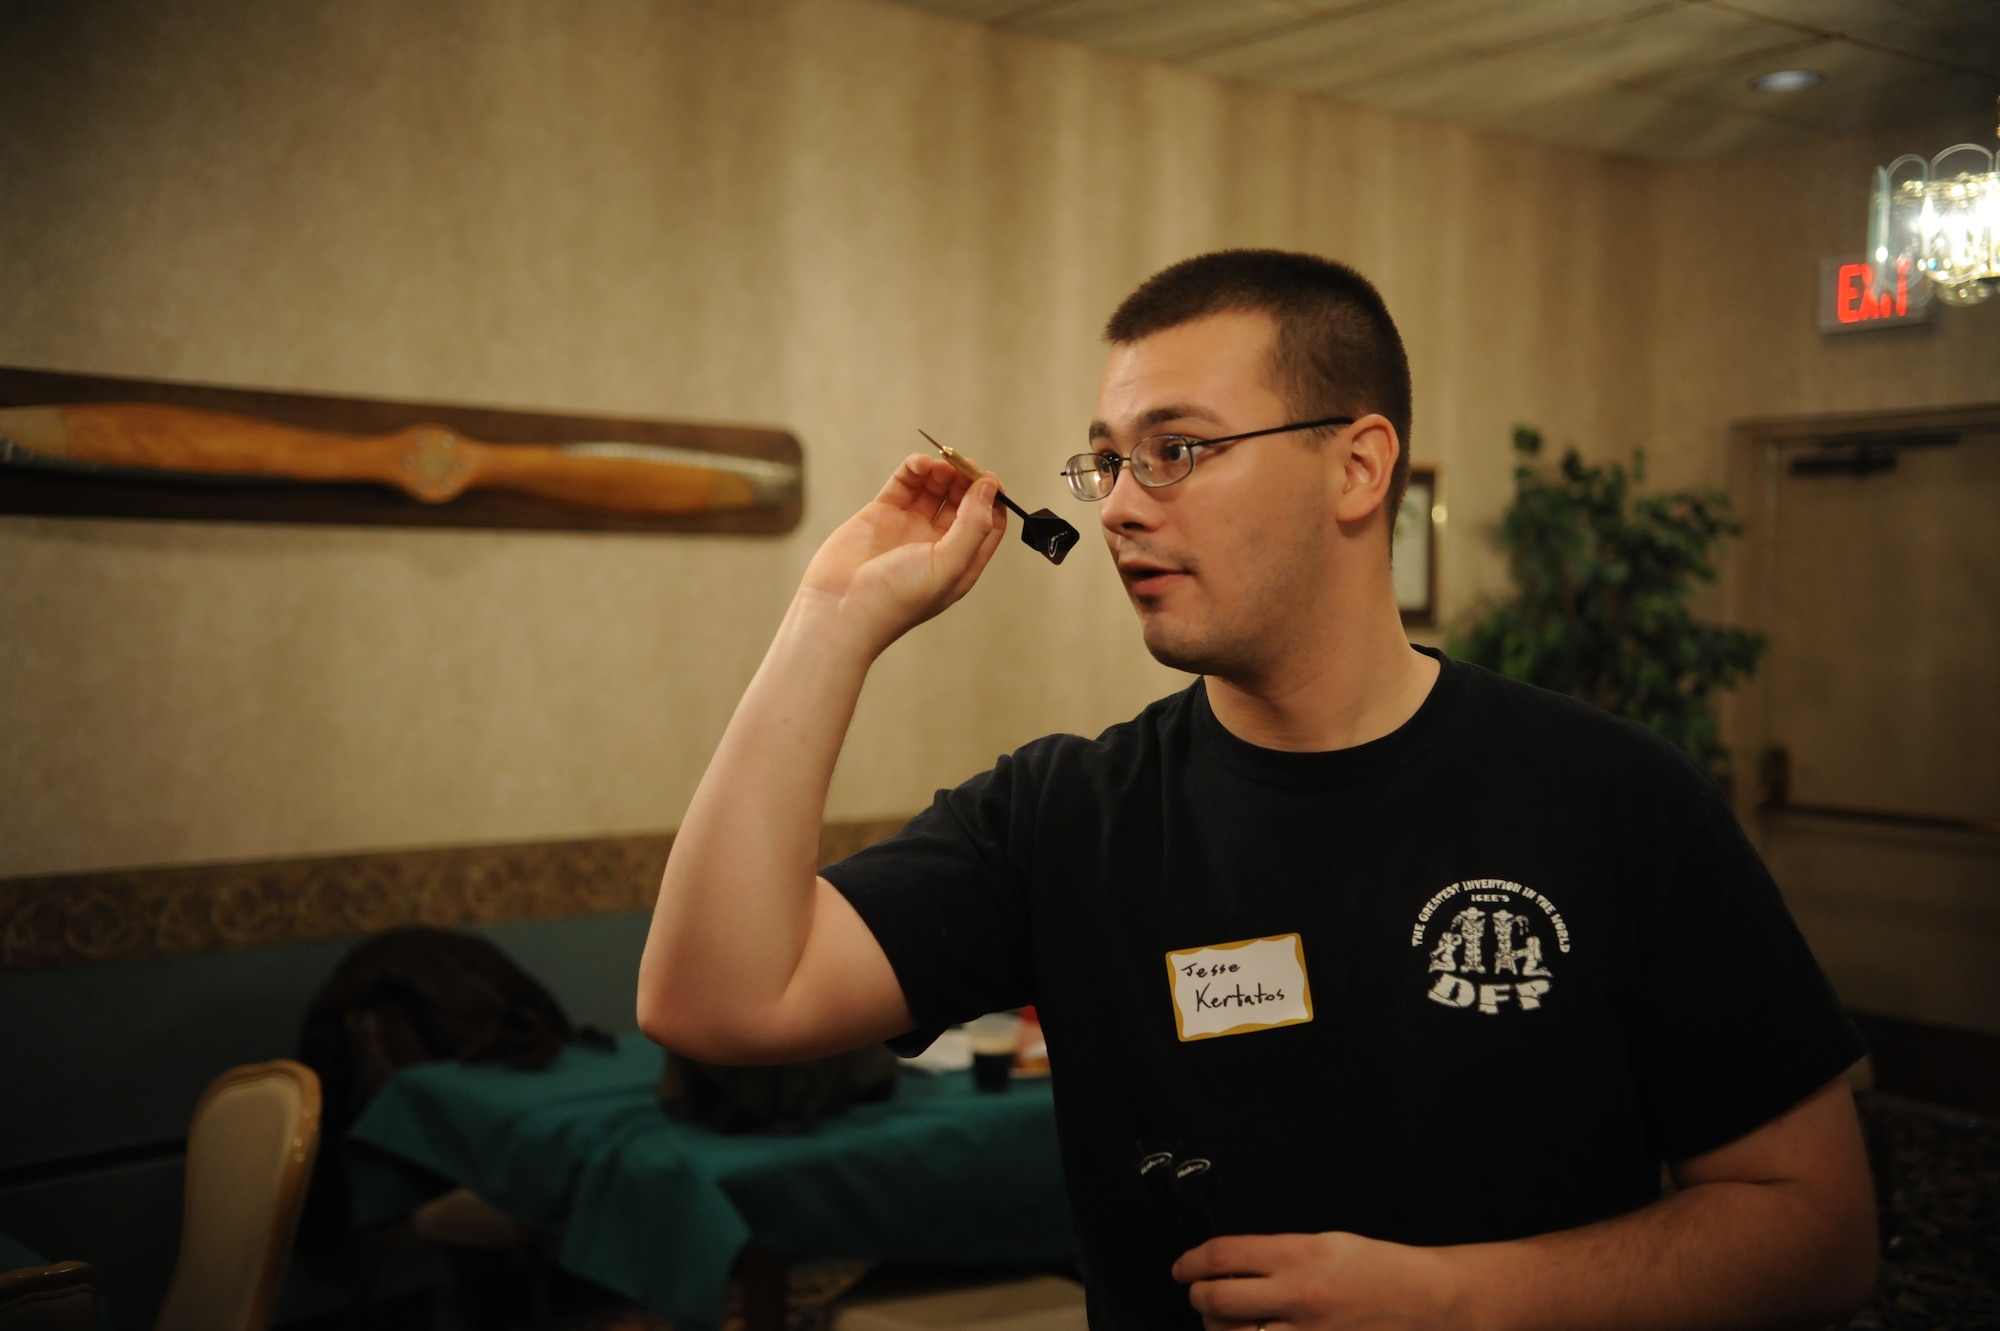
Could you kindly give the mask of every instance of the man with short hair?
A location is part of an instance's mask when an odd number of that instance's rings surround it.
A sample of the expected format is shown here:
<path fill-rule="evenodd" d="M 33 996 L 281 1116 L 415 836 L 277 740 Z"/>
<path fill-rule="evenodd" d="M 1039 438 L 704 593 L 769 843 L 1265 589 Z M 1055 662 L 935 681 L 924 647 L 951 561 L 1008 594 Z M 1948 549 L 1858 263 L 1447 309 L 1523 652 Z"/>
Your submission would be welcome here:
<path fill-rule="evenodd" d="M 826 785 L 868 666 L 890 642 L 968 592 L 1005 531 L 991 475 L 970 483 L 943 462 L 916 455 L 819 550 L 695 797 L 668 864 L 640 977 L 641 1028 L 661 1042 L 717 1062 L 790 1060 L 902 1036 L 919 1045 L 947 1023 L 1034 1002 L 1055 1068 L 1059 1130 L 1094 1327 L 1779 1327 L 1825 1323 L 1866 1296 L 1875 1257 L 1870 1187 L 1844 1071 L 1861 1047 L 1719 791 L 1674 748 L 1629 722 L 1409 645 L 1388 573 L 1393 514 L 1408 469 L 1409 373 L 1395 327 L 1374 288 L 1349 268 L 1307 255 L 1235 250 L 1187 260 L 1151 278 L 1115 314 L 1090 448 L 1066 469 L 1100 526 L 1154 656 L 1202 678 L 1099 736 L 1038 739 L 938 800 L 894 838 L 814 876 Z"/>

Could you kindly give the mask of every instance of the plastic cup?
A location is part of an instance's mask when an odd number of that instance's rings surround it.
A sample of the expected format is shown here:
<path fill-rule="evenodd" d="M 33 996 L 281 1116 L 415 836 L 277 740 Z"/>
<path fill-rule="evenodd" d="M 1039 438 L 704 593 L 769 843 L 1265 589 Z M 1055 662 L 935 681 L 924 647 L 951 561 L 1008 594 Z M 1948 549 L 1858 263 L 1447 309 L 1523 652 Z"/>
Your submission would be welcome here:
<path fill-rule="evenodd" d="M 1015 1054 L 1019 1044 L 1021 1020 L 1015 1013 L 987 1014 L 968 1024 L 967 1030 L 972 1051 L 975 1088 L 981 1092 L 994 1093 L 1005 1092 L 1009 1086 Z"/>

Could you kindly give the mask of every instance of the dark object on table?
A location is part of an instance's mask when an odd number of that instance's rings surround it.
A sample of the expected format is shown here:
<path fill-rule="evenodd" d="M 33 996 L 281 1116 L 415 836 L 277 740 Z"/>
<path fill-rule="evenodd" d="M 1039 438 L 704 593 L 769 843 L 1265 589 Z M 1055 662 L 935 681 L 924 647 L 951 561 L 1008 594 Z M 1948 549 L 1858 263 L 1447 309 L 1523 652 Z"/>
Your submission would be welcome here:
<path fill-rule="evenodd" d="M 610 1040 L 599 1031 L 575 1028 L 550 992 L 489 940 L 471 933 L 413 925 L 374 935 L 354 947 L 311 1002 L 300 1038 L 300 1059 L 318 1074 L 323 1090 L 325 1136 L 338 1142 L 381 1085 L 400 1067 L 450 1058 L 466 1062 L 502 1061 L 519 1070 L 547 1068 L 568 1042 L 580 1041 L 608 1049 Z M 337 1150 L 324 1153 L 313 1180 L 305 1225 L 309 1243 L 333 1240 L 346 1230 L 346 1188 Z"/>
<path fill-rule="evenodd" d="M 0 1331 L 96 1331 L 99 1317 L 99 1294 L 95 1268 L 78 1260 L 0 1272 Z"/>
<path fill-rule="evenodd" d="M 973 1076 L 976 1089 L 982 1092 L 993 1093 L 1005 1092 L 1011 1083 L 1014 1054 L 1010 1051 L 1003 1053 L 985 1053 L 975 1052 L 973 1056 Z"/>
<path fill-rule="evenodd" d="M 838 1116 L 854 1105 L 887 1100 L 895 1094 L 899 1072 L 899 1061 L 885 1046 L 877 1045 L 862 1050 L 808 1061 L 758 1067 L 725 1066 L 702 1063 L 669 1050 L 658 1089 L 659 1104 L 671 1115 L 726 1134 L 749 1133 L 794 1134 L 807 1131 L 822 1119 Z"/>

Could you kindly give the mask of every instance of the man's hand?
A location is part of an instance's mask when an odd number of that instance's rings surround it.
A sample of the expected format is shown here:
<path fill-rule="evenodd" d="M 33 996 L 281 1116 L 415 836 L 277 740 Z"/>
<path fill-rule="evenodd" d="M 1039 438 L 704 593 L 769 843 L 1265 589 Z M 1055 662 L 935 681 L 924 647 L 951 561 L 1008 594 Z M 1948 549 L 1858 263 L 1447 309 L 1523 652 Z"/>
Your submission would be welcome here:
<path fill-rule="evenodd" d="M 1270 1331 L 1329 1331 L 1333 1328 L 1420 1328 L 1457 1326 L 1449 1272 L 1440 1250 L 1404 1246 L 1337 1232 L 1312 1235 L 1242 1235 L 1217 1238 L 1184 1254 L 1173 1267 L 1174 1278 L 1190 1285 L 1190 1302 L 1203 1316 L 1206 1331 L 1250 1331 L 1261 1326 Z"/>
<path fill-rule="evenodd" d="M 839 619 L 877 653 L 911 628 L 936 615 L 962 597 L 978 579 L 1005 533 L 1007 515 L 994 504 L 999 482 L 989 475 L 972 482 L 940 458 L 915 453 L 906 458 L 875 499 L 830 535 L 808 565 L 799 596 L 824 598 L 836 608 Z"/>

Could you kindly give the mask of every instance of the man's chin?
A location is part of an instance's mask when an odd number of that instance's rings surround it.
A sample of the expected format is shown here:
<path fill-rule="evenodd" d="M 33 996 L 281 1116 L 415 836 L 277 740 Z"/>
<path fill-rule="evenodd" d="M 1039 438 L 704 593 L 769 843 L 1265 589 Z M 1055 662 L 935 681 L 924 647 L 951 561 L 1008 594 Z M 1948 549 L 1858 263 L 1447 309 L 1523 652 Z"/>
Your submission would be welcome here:
<path fill-rule="evenodd" d="M 1155 619 L 1144 619 L 1143 640 L 1150 654 L 1163 665 L 1188 673 L 1202 675 L 1217 673 L 1224 668 L 1224 662 L 1211 644 L 1190 635 L 1174 633 Z"/>

